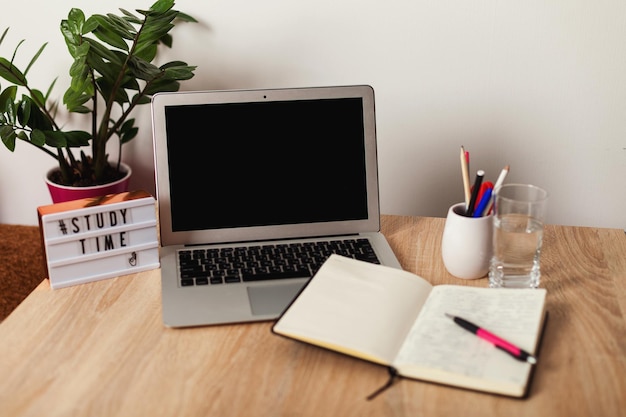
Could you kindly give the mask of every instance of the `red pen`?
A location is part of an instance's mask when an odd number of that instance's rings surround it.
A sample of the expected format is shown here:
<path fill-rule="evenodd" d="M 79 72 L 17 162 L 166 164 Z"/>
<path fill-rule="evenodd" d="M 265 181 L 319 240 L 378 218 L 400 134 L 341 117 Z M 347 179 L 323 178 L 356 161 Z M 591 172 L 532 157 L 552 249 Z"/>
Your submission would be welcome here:
<path fill-rule="evenodd" d="M 482 200 L 482 198 L 486 190 L 490 188 L 493 189 L 494 186 L 492 182 L 490 181 L 483 181 L 479 189 L 479 191 L 477 197 L 477 203 Z"/>
<path fill-rule="evenodd" d="M 452 318 L 454 322 L 466 330 L 475 334 L 481 338 L 488 341 L 512 356 L 518 360 L 527 362 L 531 364 L 536 364 L 537 361 L 535 357 L 522 349 L 484 329 L 462 318 L 445 313 L 447 317 Z"/>

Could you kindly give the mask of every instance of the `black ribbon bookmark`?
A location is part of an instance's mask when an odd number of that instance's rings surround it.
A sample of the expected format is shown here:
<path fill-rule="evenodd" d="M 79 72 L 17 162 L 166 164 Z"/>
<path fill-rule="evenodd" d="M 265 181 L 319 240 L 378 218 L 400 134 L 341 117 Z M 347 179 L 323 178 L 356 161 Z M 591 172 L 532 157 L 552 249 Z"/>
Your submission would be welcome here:
<path fill-rule="evenodd" d="M 395 383 L 398 378 L 399 380 L 399 375 L 396 369 L 392 367 L 388 367 L 389 377 L 388 381 L 381 387 L 367 397 L 368 401 L 373 399 L 380 394 L 389 388 Z"/>

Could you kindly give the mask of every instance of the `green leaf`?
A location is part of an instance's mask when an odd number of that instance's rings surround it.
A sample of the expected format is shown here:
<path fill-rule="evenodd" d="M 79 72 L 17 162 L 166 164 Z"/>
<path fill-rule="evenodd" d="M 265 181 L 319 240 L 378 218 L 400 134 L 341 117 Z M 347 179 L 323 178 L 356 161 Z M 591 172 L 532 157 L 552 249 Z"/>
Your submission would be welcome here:
<path fill-rule="evenodd" d="M 31 93 L 31 97 L 34 103 L 39 107 L 45 107 L 46 101 L 46 99 L 41 91 L 37 90 L 32 90 Z"/>
<path fill-rule="evenodd" d="M 166 34 L 159 39 L 159 42 L 163 44 L 169 48 L 172 48 L 173 42 L 173 38 L 170 34 Z"/>
<path fill-rule="evenodd" d="M 92 64 L 92 68 L 96 74 L 101 75 L 95 79 L 98 81 L 103 77 L 111 82 L 119 77 L 123 73 L 122 64 L 116 61 L 107 61 L 93 57 L 90 61 Z"/>
<path fill-rule="evenodd" d="M 15 140 L 17 135 L 13 127 L 8 125 L 0 126 L 0 137 L 7 148 L 12 152 L 15 150 L 15 145 L 16 141 Z"/>
<path fill-rule="evenodd" d="M 69 71 L 69 75 L 74 79 L 80 79 L 83 80 L 89 78 L 90 73 L 89 68 L 86 64 L 86 57 L 78 57 L 74 61 L 70 67 Z M 75 80 L 72 82 L 76 82 Z"/>
<path fill-rule="evenodd" d="M 22 124 L 22 126 L 28 126 L 32 129 L 53 130 L 52 123 L 39 106 L 29 97 L 24 95 L 22 98 L 22 105 L 18 110 L 18 118 Z M 24 110 L 28 110 L 28 119 L 25 118 Z M 23 104 L 26 102 L 30 104 L 27 105 Z"/>
<path fill-rule="evenodd" d="M 150 96 L 144 95 L 143 94 L 140 98 L 138 93 L 134 97 L 133 95 L 132 101 L 138 105 L 147 104 L 148 104 L 152 101 L 151 100 Z"/>
<path fill-rule="evenodd" d="M 98 86 L 105 100 L 108 101 L 111 96 L 114 95 L 114 101 L 121 104 L 127 103 L 129 102 L 129 98 L 125 90 L 121 89 L 117 89 L 114 93 L 113 86 L 109 79 L 103 78 L 98 79 Z"/>
<path fill-rule="evenodd" d="M 9 27 L 7 27 L 4 31 L 2 35 L 1 37 L 0 35 L 0 43 L 1 45 L 9 29 Z"/>
<path fill-rule="evenodd" d="M 124 133 L 125 132 L 132 128 L 134 125 L 135 119 L 133 118 L 126 120 L 122 125 L 120 129 L 120 132 Z"/>
<path fill-rule="evenodd" d="M 82 44 L 82 36 L 85 24 L 85 16 L 81 9 L 72 8 L 68 14 L 68 18 L 61 21 L 60 28 L 65 40 L 67 46 L 70 53 L 73 57 L 77 56 L 76 48 Z"/>
<path fill-rule="evenodd" d="M 43 98 L 45 103 L 48 99 L 49 98 L 54 86 L 55 85 L 58 78 L 55 78 L 51 84 L 46 92 L 45 96 Z"/>
<path fill-rule="evenodd" d="M 105 16 L 99 15 L 93 15 L 94 19 L 98 22 L 98 27 L 92 31 L 95 36 L 103 42 L 107 44 L 118 48 L 126 51 L 130 50 L 128 46 L 121 35 L 115 31 L 115 26 L 112 26 L 109 20 Z"/>
<path fill-rule="evenodd" d="M 76 49 L 80 43 L 80 39 L 76 37 L 70 28 L 69 24 L 66 20 L 62 20 L 60 25 L 60 29 L 65 41 L 68 51 L 72 57 L 76 57 L 77 55 Z"/>
<path fill-rule="evenodd" d="M 187 80 L 193 78 L 194 74 L 193 71 L 198 67 L 194 66 L 189 66 L 182 62 L 171 62 L 161 67 L 165 72 L 165 77 L 169 79 L 178 80 Z"/>
<path fill-rule="evenodd" d="M 88 133 L 84 131 L 70 131 L 68 132 L 61 132 L 65 139 L 67 146 L 72 147 L 80 147 L 89 145 L 89 141 L 92 136 Z"/>
<path fill-rule="evenodd" d="M 170 9 L 174 6 L 174 0 L 158 0 L 150 7 L 149 11 L 154 12 L 162 13 L 165 12 Z"/>
<path fill-rule="evenodd" d="M 47 45 L 47 41 L 46 43 L 44 43 L 33 57 L 26 68 L 24 72 L 24 75 L 25 77 L 32 66 L 36 61 L 39 57 Z"/>
<path fill-rule="evenodd" d="M 4 112 L 8 105 L 12 106 L 16 98 L 17 90 L 17 86 L 10 86 L 3 90 L 0 94 L 0 112 Z"/>
<path fill-rule="evenodd" d="M 67 146 L 67 142 L 63 133 L 58 131 L 53 131 L 45 131 L 41 132 L 45 135 L 45 145 L 47 145 L 56 148 L 62 148 Z"/>
<path fill-rule="evenodd" d="M 180 87 L 180 83 L 176 81 L 168 80 L 159 80 L 150 84 L 146 89 L 144 93 L 148 95 L 152 95 L 158 92 L 173 92 L 178 91 Z"/>
<path fill-rule="evenodd" d="M 90 47 L 87 62 L 92 66 L 92 60 L 96 57 L 109 61 L 114 62 L 118 62 L 121 67 L 121 62 L 119 56 L 121 55 L 125 57 L 125 54 L 117 54 L 113 51 L 108 49 L 101 44 L 96 41 L 91 39 L 85 38 L 85 41 L 89 43 Z"/>
<path fill-rule="evenodd" d="M 198 22 L 196 19 L 189 15 L 182 12 L 178 12 L 177 19 L 179 19 L 186 22 L 192 23 L 196 23 Z"/>
<path fill-rule="evenodd" d="M 21 125 L 23 126 L 27 126 L 29 122 L 31 111 L 32 105 L 32 101 L 29 99 L 24 98 L 21 103 L 21 108 L 19 113 L 18 111 L 18 116 L 20 116 L 21 114 L 20 121 Z"/>
<path fill-rule="evenodd" d="M 125 144 L 129 142 L 137 136 L 138 133 L 138 129 L 139 128 L 135 127 L 124 134 L 122 136 L 120 139 L 121 144 Z"/>
<path fill-rule="evenodd" d="M 77 45 L 75 58 L 86 58 L 88 55 L 91 49 L 91 44 L 88 42 L 83 42 L 83 43 L 78 46 Z"/>
<path fill-rule="evenodd" d="M 38 129 L 34 129 L 31 134 L 30 139 L 30 141 L 34 144 L 39 147 L 44 146 L 46 138 L 45 134 L 40 130 Z"/>
<path fill-rule="evenodd" d="M 6 102 L 6 106 L 3 110 L 7 121 L 11 123 L 11 124 L 15 124 L 16 118 L 17 109 L 15 108 L 20 104 L 13 101 L 9 102 Z"/>
<path fill-rule="evenodd" d="M 72 8 L 68 14 L 68 17 L 67 21 L 72 32 L 77 35 L 83 35 L 83 29 L 85 22 L 85 16 L 84 12 L 80 9 L 76 8 Z"/>
<path fill-rule="evenodd" d="M 139 91 L 140 87 L 139 83 L 136 78 L 130 76 L 126 77 L 125 77 L 121 86 L 121 87 L 125 89 Z"/>
<path fill-rule="evenodd" d="M 140 47 L 135 48 L 134 55 L 148 62 L 152 62 L 156 56 L 158 51 L 157 44 L 146 44 Z"/>
<path fill-rule="evenodd" d="M 20 70 L 15 67 L 11 62 L 4 58 L 0 57 L 0 77 L 1 77 L 14 84 L 20 86 L 27 86 L 27 81 L 25 77 Z"/>
<path fill-rule="evenodd" d="M 98 20 L 92 16 L 88 18 L 83 27 L 82 34 L 85 35 L 85 34 L 93 32 L 98 26 Z"/>
<path fill-rule="evenodd" d="M 123 13 L 124 17 L 128 22 L 140 25 L 143 21 L 137 17 L 133 14 L 124 9 L 120 8 L 119 10 Z"/>
<path fill-rule="evenodd" d="M 120 140 L 121 144 L 126 143 L 135 138 L 138 132 L 138 128 L 134 126 L 135 119 L 130 119 L 125 122 L 120 129 Z"/>
<path fill-rule="evenodd" d="M 66 92 L 64 96 L 64 102 L 67 106 L 68 101 L 76 103 L 80 105 L 84 103 L 95 95 L 94 87 L 92 83 L 91 78 L 84 80 L 79 80 L 73 81 L 71 85 Z"/>
<path fill-rule="evenodd" d="M 132 55 L 128 63 L 130 73 L 135 77 L 145 81 L 149 81 L 154 79 L 162 75 L 162 71 L 157 67 L 153 64 L 149 62 L 139 58 Z"/>
<path fill-rule="evenodd" d="M 117 32 L 123 37 L 130 40 L 134 39 L 136 32 L 135 27 L 126 20 L 116 15 L 112 14 L 107 14 L 107 18 L 110 19 L 110 23 L 113 30 Z"/>
<path fill-rule="evenodd" d="M 92 95 L 84 94 L 81 92 L 76 92 L 70 88 L 64 93 L 63 101 L 67 108 L 70 112 L 81 113 L 87 113 L 91 112 L 91 110 L 83 104 L 91 99 Z"/>
<path fill-rule="evenodd" d="M 138 45 L 156 43 L 175 26 L 171 23 L 177 15 L 177 11 L 168 11 L 163 14 L 147 16 L 146 19 L 145 24 L 138 39 Z"/>

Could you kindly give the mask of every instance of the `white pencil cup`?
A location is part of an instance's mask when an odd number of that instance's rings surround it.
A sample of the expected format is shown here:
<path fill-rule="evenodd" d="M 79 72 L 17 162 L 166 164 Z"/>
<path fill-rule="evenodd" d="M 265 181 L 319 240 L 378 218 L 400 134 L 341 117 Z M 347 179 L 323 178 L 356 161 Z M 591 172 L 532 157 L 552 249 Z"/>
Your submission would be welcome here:
<path fill-rule="evenodd" d="M 477 217 L 465 217 L 465 203 L 458 203 L 449 208 L 445 223 L 442 240 L 442 255 L 444 264 L 449 273 L 458 278 L 467 279 L 474 279 L 483 277 L 487 275 L 492 254 L 492 215 Z"/>

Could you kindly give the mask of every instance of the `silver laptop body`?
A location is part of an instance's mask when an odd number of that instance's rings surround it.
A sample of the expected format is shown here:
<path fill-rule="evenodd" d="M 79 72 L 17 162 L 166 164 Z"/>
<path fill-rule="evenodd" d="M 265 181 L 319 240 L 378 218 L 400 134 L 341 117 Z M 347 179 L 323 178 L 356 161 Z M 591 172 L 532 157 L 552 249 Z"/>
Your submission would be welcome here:
<path fill-rule="evenodd" d="M 381 264 L 401 268 L 399 263 L 380 230 L 380 223 L 374 97 L 373 89 L 368 86 L 327 87 L 158 93 L 152 99 L 152 114 L 158 209 L 160 225 L 163 323 L 170 328 L 268 320 L 276 319 L 309 279 L 301 278 L 186 286 L 182 285 L 178 263 L 179 251 L 191 251 L 201 248 L 232 247 L 363 237 L 370 241 Z"/>

